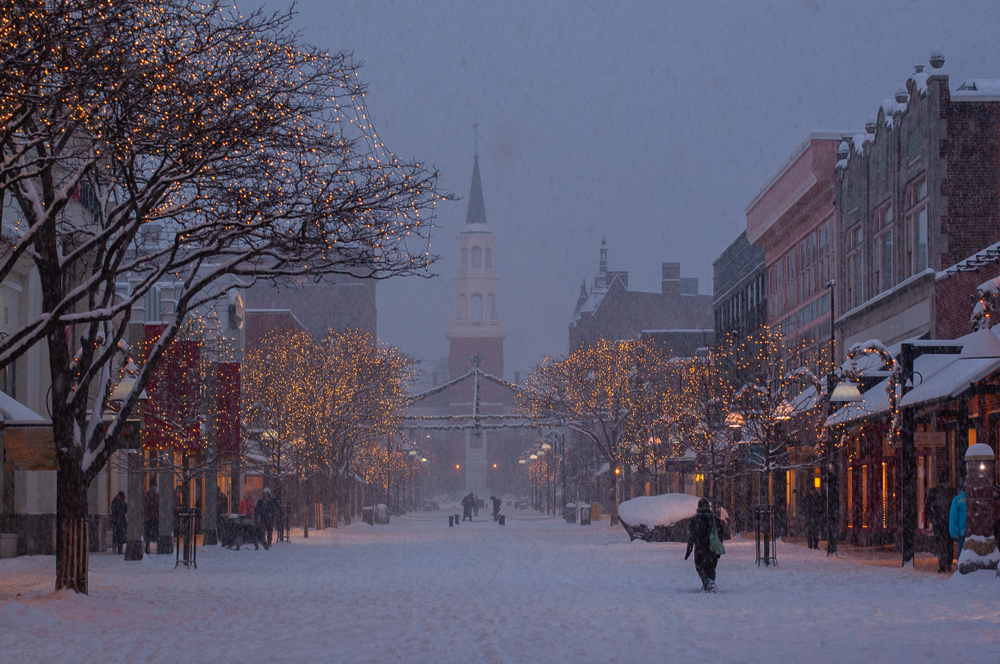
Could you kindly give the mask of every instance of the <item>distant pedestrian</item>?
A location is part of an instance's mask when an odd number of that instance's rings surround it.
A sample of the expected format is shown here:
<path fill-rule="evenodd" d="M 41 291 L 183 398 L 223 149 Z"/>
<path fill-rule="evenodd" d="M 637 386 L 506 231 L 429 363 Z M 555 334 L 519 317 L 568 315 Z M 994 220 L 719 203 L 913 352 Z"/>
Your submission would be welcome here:
<path fill-rule="evenodd" d="M 264 531 L 264 541 L 265 549 L 269 549 L 272 543 L 272 539 L 275 523 L 278 513 L 278 503 L 272 494 L 269 488 L 264 488 L 262 497 L 257 503 L 255 510 L 255 517 Z"/>
<path fill-rule="evenodd" d="M 149 555 L 151 541 L 158 540 L 159 534 L 159 496 L 156 484 L 152 484 L 144 496 L 144 527 L 145 553 Z"/>
<path fill-rule="evenodd" d="M 952 492 L 947 484 L 948 477 L 946 473 L 941 473 L 938 479 L 938 483 L 927 492 L 924 505 L 925 515 L 933 529 L 935 548 L 939 565 L 938 573 L 950 572 L 952 568 L 952 539 L 949 528 L 950 514 L 950 508 L 953 497 Z"/>
<path fill-rule="evenodd" d="M 462 499 L 461 504 L 463 508 L 463 514 L 462 521 L 468 520 L 471 521 L 473 517 L 473 494 L 470 493 Z"/>
<path fill-rule="evenodd" d="M 240 514 L 244 516 L 253 516 L 255 508 L 255 502 L 250 494 L 246 494 L 240 502 Z"/>
<path fill-rule="evenodd" d="M 702 582 L 702 589 L 707 592 L 715 592 L 716 586 L 716 568 L 720 556 L 724 551 L 716 552 L 713 548 L 713 540 L 717 541 L 720 546 L 723 529 L 721 521 L 711 510 L 708 499 L 702 497 L 698 503 L 697 514 L 691 519 L 685 561 L 689 558 L 694 548 L 696 569 Z"/>
<path fill-rule="evenodd" d="M 473 510 L 474 516 L 478 517 L 478 512 L 480 499 L 474 493 L 472 497 L 473 501 Z"/>
<path fill-rule="evenodd" d="M 122 554 L 126 540 L 127 518 L 127 506 L 126 497 L 124 491 L 119 491 L 115 498 L 112 500 L 110 510 L 110 524 L 112 529 L 113 539 L 113 546 L 116 554 Z"/>
<path fill-rule="evenodd" d="M 819 549 L 819 541 L 824 508 L 822 497 L 814 487 L 811 487 L 804 499 L 804 512 L 806 526 L 807 544 L 808 548 L 813 549 Z"/>
<path fill-rule="evenodd" d="M 960 558 L 966 536 L 966 520 L 967 514 L 965 484 L 963 480 L 960 492 L 953 499 L 950 507 L 949 522 L 949 530 L 950 534 L 954 539 L 957 545 L 957 550 L 956 561 Z"/>
<path fill-rule="evenodd" d="M 502 503 L 501 499 L 492 495 L 490 498 L 493 505 L 493 511 L 492 515 L 495 522 L 498 520 Z"/>

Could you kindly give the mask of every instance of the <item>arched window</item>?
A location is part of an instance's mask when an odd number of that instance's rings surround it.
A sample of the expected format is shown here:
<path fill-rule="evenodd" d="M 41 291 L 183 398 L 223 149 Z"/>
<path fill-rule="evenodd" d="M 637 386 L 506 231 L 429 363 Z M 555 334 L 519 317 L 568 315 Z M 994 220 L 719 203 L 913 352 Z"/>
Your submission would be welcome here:
<path fill-rule="evenodd" d="M 460 268 L 462 270 L 466 270 L 468 267 L 468 249 L 464 247 L 461 249 Z"/>
<path fill-rule="evenodd" d="M 478 321 L 483 319 L 483 307 L 482 296 L 479 294 L 475 294 L 471 296 L 470 305 L 470 319 L 473 320 Z"/>
<path fill-rule="evenodd" d="M 496 304 L 495 297 L 492 293 L 487 296 L 487 308 L 490 320 L 497 320 Z M 487 256 L 489 256 L 489 250 L 487 250 Z"/>
<path fill-rule="evenodd" d="M 482 251 L 480 247 L 474 246 L 471 252 L 471 267 L 474 269 L 482 269 Z"/>
<path fill-rule="evenodd" d="M 485 248 L 485 269 L 493 269 L 492 251 L 491 248 Z"/>

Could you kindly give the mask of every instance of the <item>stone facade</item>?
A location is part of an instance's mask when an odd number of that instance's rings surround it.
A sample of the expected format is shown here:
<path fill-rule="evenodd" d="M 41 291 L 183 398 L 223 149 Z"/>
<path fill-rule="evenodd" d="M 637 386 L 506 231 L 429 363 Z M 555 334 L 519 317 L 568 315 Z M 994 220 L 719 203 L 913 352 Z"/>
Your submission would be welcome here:
<path fill-rule="evenodd" d="M 894 98 L 883 101 L 876 116 L 867 123 L 864 131 L 844 141 L 839 147 L 836 188 L 838 268 L 838 334 L 844 342 L 841 352 L 855 342 L 876 338 L 888 345 L 913 337 L 952 338 L 961 328 L 951 304 L 944 305 L 949 312 L 942 317 L 937 312 L 936 274 L 1000 240 L 1000 85 L 997 81 L 969 80 L 951 92 L 948 76 L 938 69 L 917 68 Z M 945 292 L 958 288 L 958 283 L 944 285 Z M 937 322 L 949 319 L 946 328 L 938 329 Z"/>

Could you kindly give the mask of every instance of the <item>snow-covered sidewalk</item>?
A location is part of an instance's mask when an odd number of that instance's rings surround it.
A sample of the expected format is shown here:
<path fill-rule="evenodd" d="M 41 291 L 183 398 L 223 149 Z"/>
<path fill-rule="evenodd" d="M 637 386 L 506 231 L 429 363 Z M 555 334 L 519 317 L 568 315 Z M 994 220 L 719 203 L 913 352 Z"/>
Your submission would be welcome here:
<path fill-rule="evenodd" d="M 753 542 L 730 541 L 719 567 L 718 594 L 702 594 L 692 561 L 683 561 L 684 544 L 631 542 L 621 527 L 575 525 L 514 512 L 501 528 L 480 513 L 480 521 L 449 528 L 442 513 L 418 513 L 375 528 L 362 524 L 300 536 L 269 551 L 200 549 L 198 570 L 174 569 L 174 556 L 151 556 L 136 564 L 108 554 L 92 555 L 91 597 L 51 592 L 55 564 L 51 556 L 0 560 L 0 661 L 15 662 L 575 662 L 906 662 L 996 661 L 1000 651 L 1000 583 L 991 571 L 951 577 L 827 558 L 824 552 L 779 543 L 777 569 L 753 565 Z"/>

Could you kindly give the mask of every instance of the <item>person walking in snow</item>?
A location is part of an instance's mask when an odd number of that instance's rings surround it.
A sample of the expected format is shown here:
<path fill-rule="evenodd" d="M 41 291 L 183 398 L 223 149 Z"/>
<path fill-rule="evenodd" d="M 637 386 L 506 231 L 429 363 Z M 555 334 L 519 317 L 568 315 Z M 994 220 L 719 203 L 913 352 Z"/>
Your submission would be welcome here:
<path fill-rule="evenodd" d="M 110 510 L 110 524 L 112 529 L 113 539 L 113 546 L 116 554 L 123 554 L 122 549 L 126 542 L 127 508 L 126 497 L 124 491 L 119 491 L 115 498 L 112 500 Z"/>
<path fill-rule="evenodd" d="M 265 549 L 269 549 L 272 543 L 272 538 L 275 522 L 278 512 L 278 504 L 276 499 L 272 494 L 270 488 L 264 488 L 262 497 L 258 502 L 255 508 L 255 517 L 260 524 L 264 531 L 264 539 Z"/>
<path fill-rule="evenodd" d="M 499 498 L 495 496 L 491 496 L 490 498 L 493 505 L 493 512 L 492 514 L 494 521 L 497 521 L 499 516 L 502 502 Z"/>
<path fill-rule="evenodd" d="M 947 473 L 941 473 L 938 479 L 938 483 L 927 492 L 924 508 L 925 514 L 933 529 L 935 548 L 939 564 L 938 573 L 950 572 L 952 567 L 952 540 L 949 529 L 950 513 L 950 506 L 953 499 L 952 493 L 947 484 Z"/>
<path fill-rule="evenodd" d="M 473 495 L 474 494 L 470 493 L 462 499 L 461 504 L 463 508 L 463 515 L 462 520 L 463 522 L 468 519 L 470 521 L 472 520 L 473 508 Z"/>
<path fill-rule="evenodd" d="M 472 494 L 473 515 L 478 518 L 479 501 L 479 497 L 474 494 Z"/>
<path fill-rule="evenodd" d="M 720 555 L 711 549 L 711 541 L 713 530 L 720 539 L 723 529 L 721 521 L 711 510 L 708 499 L 702 497 L 699 501 L 696 515 L 691 519 L 686 553 L 684 559 L 688 559 L 694 549 L 696 570 L 702 582 L 702 589 L 707 592 L 715 592 L 716 568 Z"/>
<path fill-rule="evenodd" d="M 952 501 L 950 509 L 949 522 L 949 531 L 951 536 L 955 539 L 957 546 L 957 550 L 956 561 L 960 558 L 966 536 L 966 517 L 967 513 L 965 485 L 964 480 L 960 491 Z"/>

